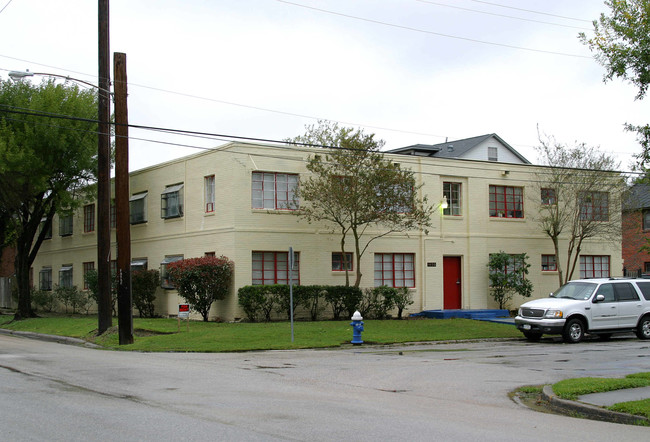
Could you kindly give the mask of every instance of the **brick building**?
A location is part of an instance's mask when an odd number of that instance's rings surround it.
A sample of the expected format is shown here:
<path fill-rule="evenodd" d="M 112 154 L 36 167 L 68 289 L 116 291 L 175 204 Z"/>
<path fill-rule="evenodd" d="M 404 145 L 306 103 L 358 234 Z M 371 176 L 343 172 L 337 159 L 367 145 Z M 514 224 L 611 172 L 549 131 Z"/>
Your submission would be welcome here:
<path fill-rule="evenodd" d="M 649 245 L 650 235 L 650 185 L 646 184 L 636 184 L 631 189 L 627 200 L 623 208 L 622 225 L 622 255 L 625 272 L 629 275 L 650 274 L 650 252 L 641 248 Z"/>

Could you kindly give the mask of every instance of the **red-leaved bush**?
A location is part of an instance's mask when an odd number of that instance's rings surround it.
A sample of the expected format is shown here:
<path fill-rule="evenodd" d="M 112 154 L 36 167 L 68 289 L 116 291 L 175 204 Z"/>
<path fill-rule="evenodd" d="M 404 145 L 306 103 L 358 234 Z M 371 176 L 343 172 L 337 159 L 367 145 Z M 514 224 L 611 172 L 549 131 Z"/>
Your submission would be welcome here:
<path fill-rule="evenodd" d="M 179 295 L 185 299 L 190 305 L 191 309 L 201 314 L 204 321 L 208 321 L 209 310 L 214 301 L 224 299 L 229 291 L 234 265 L 232 261 L 223 255 L 219 257 L 211 257 L 191 258 L 173 262 L 168 265 L 168 271 L 170 279 L 178 291 Z"/>

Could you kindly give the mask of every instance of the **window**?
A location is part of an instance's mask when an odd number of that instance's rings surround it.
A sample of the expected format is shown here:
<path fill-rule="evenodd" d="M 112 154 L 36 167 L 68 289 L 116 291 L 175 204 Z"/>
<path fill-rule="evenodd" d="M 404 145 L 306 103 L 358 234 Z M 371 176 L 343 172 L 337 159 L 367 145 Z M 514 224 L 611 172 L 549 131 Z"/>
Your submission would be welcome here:
<path fill-rule="evenodd" d="M 490 196 L 489 205 L 489 211 L 490 217 L 520 218 L 524 218 L 523 197 L 523 188 L 519 187 L 489 185 L 489 192 Z"/>
<path fill-rule="evenodd" d="M 580 278 L 605 278 L 610 276 L 609 268 L 610 262 L 609 256 L 602 256 L 584 255 L 580 257 Z"/>
<path fill-rule="evenodd" d="M 170 263 L 182 260 L 184 255 L 173 255 L 171 256 L 166 256 L 161 263 L 160 278 L 161 276 L 161 287 L 167 289 L 174 289 L 175 287 L 170 281 L 168 272 L 167 267 Z"/>
<path fill-rule="evenodd" d="M 556 255 L 542 255 L 542 271 L 557 271 Z"/>
<path fill-rule="evenodd" d="M 524 254 L 509 254 L 509 261 L 505 269 L 505 274 L 510 274 L 520 269 L 524 264 Z M 492 256 L 490 253 L 490 257 Z"/>
<path fill-rule="evenodd" d="M 213 251 L 214 252 L 205 252 L 204 255 L 206 257 L 215 257 L 216 255 L 217 254 Z"/>
<path fill-rule="evenodd" d="M 141 192 L 143 193 L 136 194 L 132 196 L 129 201 L 130 211 L 130 224 L 138 224 L 147 222 L 147 198 L 148 192 Z"/>
<path fill-rule="evenodd" d="M 342 252 L 332 252 L 332 271 L 345 271 L 347 268 L 348 272 L 353 270 L 353 255 L 350 251 L 345 253 L 345 261 Z"/>
<path fill-rule="evenodd" d="M 288 252 L 252 252 L 252 285 L 259 285 L 284 284 L 289 284 L 289 261 Z M 299 279 L 300 275 L 299 270 L 299 252 L 294 252 L 294 266 L 292 272 L 292 281 L 296 284 L 300 284 Z"/>
<path fill-rule="evenodd" d="M 596 293 L 596 296 L 601 295 L 605 298 L 602 302 L 607 303 L 615 302 L 616 300 L 614 289 L 614 285 L 612 284 L 602 284 Z"/>
<path fill-rule="evenodd" d="M 84 233 L 94 232 L 95 228 L 95 204 L 90 204 L 83 207 L 84 215 Z"/>
<path fill-rule="evenodd" d="M 214 209 L 215 201 L 215 175 L 211 175 L 204 178 L 205 196 L 205 212 L 210 213 L 214 212 L 215 208 Z"/>
<path fill-rule="evenodd" d="M 63 215 L 59 217 L 59 236 L 69 236 L 73 234 L 73 215 L 72 214 L 68 215 Z"/>
<path fill-rule="evenodd" d="M 252 208 L 257 209 L 266 209 L 293 210 L 297 209 L 297 205 L 294 199 L 295 191 L 298 184 L 298 175 L 294 174 L 259 172 L 253 172 L 252 177 Z"/>
<path fill-rule="evenodd" d="M 640 300 L 636 292 L 631 283 L 615 283 L 614 287 L 618 302 L 635 302 Z"/>
<path fill-rule="evenodd" d="M 72 265 L 65 265 L 60 268 L 59 273 L 59 287 L 70 288 L 73 286 L 72 281 L 73 273 L 73 269 Z"/>
<path fill-rule="evenodd" d="M 414 254 L 406 253 L 375 253 L 374 258 L 374 274 L 375 286 L 381 286 L 385 285 L 391 287 L 415 287 Z"/>
<path fill-rule="evenodd" d="M 643 230 L 650 230 L 650 210 L 644 210 L 642 214 L 642 226 Z"/>
<path fill-rule="evenodd" d="M 52 291 L 52 271 L 51 267 L 43 267 L 39 272 L 39 289 L 45 291 Z"/>
<path fill-rule="evenodd" d="M 448 207 L 443 210 L 443 214 L 446 215 L 461 216 L 461 183 L 445 182 L 443 184 L 443 196 L 447 198 Z"/>
<path fill-rule="evenodd" d="M 608 221 L 608 206 L 609 204 L 607 192 L 582 192 L 579 197 L 580 211 L 580 219 L 584 221 Z"/>
<path fill-rule="evenodd" d="M 88 282 L 86 281 L 86 277 L 89 271 L 94 270 L 94 262 L 84 262 L 83 265 L 83 270 L 84 290 L 88 290 L 89 288 Z"/>
<path fill-rule="evenodd" d="M 556 196 L 555 189 L 547 188 L 542 188 L 541 191 L 541 204 L 544 205 L 552 205 L 556 204 Z"/>
<path fill-rule="evenodd" d="M 169 186 L 161 193 L 161 218 L 165 219 L 183 217 L 183 183 Z"/>
<path fill-rule="evenodd" d="M 147 258 L 142 258 L 138 259 L 132 259 L 131 264 L 131 270 L 132 272 L 136 271 L 147 270 L 148 266 L 148 262 Z"/>
<path fill-rule="evenodd" d="M 650 282 L 636 282 L 637 285 L 641 291 L 644 297 L 647 301 L 650 301 Z"/>
<path fill-rule="evenodd" d="M 488 161 L 498 161 L 498 151 L 497 147 L 488 147 Z"/>
<path fill-rule="evenodd" d="M 48 228 L 47 229 L 45 233 L 44 239 L 51 239 L 52 237 L 52 225 L 51 221 L 48 226 L 47 223 L 47 218 L 42 218 L 39 229 L 39 235 L 44 229 Z"/>
<path fill-rule="evenodd" d="M 110 228 L 112 229 L 116 228 L 116 218 L 117 214 L 116 213 L 116 209 L 115 200 L 113 199 L 111 200 L 110 209 Z"/>

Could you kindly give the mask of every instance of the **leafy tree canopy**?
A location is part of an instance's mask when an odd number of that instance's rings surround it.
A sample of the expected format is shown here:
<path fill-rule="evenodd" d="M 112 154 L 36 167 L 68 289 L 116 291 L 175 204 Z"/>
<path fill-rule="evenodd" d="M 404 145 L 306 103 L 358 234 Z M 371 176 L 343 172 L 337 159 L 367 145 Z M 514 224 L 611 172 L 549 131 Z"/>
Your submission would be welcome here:
<path fill-rule="evenodd" d="M 511 255 L 501 251 L 499 253 L 491 254 L 487 265 L 489 270 L 490 291 L 493 297 L 498 303 L 500 309 L 504 309 L 515 294 L 525 297 L 529 297 L 532 295 L 533 285 L 526 277 L 529 272 L 530 265 L 527 261 L 529 257 L 525 254 Z"/>
<path fill-rule="evenodd" d="M 81 90 L 76 86 L 45 81 L 38 86 L 27 82 L 0 81 L 0 211 L 4 221 L 0 226 L 4 240 L 11 239 L 16 247 L 16 270 L 19 293 L 17 318 L 32 316 L 29 285 L 29 269 L 39 249 L 47 229 L 57 211 L 71 210 L 79 204 L 88 185 L 95 180 L 97 143 L 97 99 L 94 91 Z M 38 230 L 42 219 L 46 228 Z"/>
<path fill-rule="evenodd" d="M 434 209 L 428 204 L 426 196 L 419 196 L 421 185 L 417 185 L 413 172 L 386 158 L 380 151 L 385 142 L 374 139 L 374 134 L 366 134 L 360 129 L 341 127 L 336 123 L 320 120 L 317 126 L 308 126 L 305 134 L 286 141 L 331 147 L 310 156 L 307 165 L 310 175 L 301 180 L 295 197 L 300 200 L 299 209 L 296 214 L 310 222 L 325 222 L 335 232 L 339 232 L 342 257 L 347 260 L 346 241 L 349 234 L 353 237 L 356 262 L 356 280 L 354 285 L 358 287 L 361 280 L 361 258 L 371 242 L 390 233 L 422 229 L 426 232 L 431 223 L 431 215 Z M 346 285 L 349 285 L 348 273 L 346 264 Z"/>

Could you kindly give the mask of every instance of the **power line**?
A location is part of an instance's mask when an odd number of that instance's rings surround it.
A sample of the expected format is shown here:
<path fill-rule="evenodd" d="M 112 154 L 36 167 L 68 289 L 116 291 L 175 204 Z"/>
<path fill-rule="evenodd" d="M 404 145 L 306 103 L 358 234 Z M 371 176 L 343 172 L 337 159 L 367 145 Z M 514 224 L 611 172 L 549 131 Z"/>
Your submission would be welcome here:
<path fill-rule="evenodd" d="M 309 6 L 284 0 L 276 0 L 278 2 L 319 12 L 347 18 L 380 25 L 436 36 L 489 45 L 546 54 L 577 58 L 592 59 L 592 57 L 575 54 L 564 53 L 553 51 L 529 48 L 507 44 L 492 42 L 447 34 L 391 23 L 337 12 L 333 11 Z"/>
<path fill-rule="evenodd" d="M 451 5 L 427 0 L 415 0 L 422 3 L 424 3 L 439 6 L 477 13 L 499 17 L 542 24 L 575 29 L 582 30 L 591 30 L 591 28 L 580 27 L 538 20 L 495 13 L 468 8 L 456 6 Z"/>
<path fill-rule="evenodd" d="M 591 23 L 591 21 L 589 20 L 582 19 L 554 14 L 545 12 L 532 10 L 528 9 L 504 5 L 492 2 L 485 1 L 479 0 L 468 0 L 475 2 L 503 8 L 517 10 L 530 13 L 561 18 L 569 20 L 584 22 Z"/>
<path fill-rule="evenodd" d="M 13 0 L 8 0 L 8 1 L 2 9 L 0 9 L 0 14 L 6 9 Z"/>

